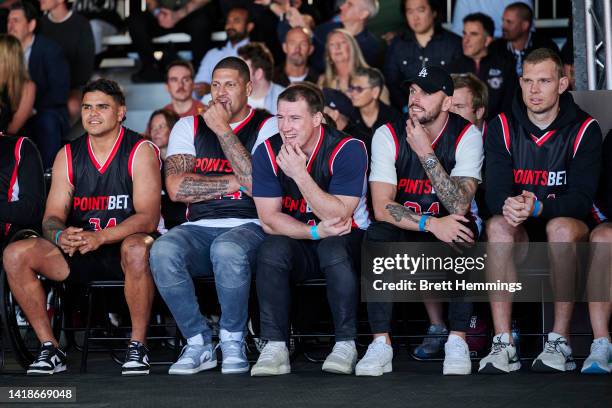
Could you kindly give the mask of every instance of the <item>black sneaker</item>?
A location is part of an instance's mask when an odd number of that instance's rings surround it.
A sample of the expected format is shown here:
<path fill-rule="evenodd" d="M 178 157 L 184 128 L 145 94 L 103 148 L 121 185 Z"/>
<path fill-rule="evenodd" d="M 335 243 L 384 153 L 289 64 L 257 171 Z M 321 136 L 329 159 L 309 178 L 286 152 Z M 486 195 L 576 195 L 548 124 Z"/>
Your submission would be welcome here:
<path fill-rule="evenodd" d="M 145 345 L 137 341 L 130 341 L 126 353 L 125 361 L 122 367 L 122 375 L 145 375 L 149 374 L 150 364 L 149 365 L 148 349 Z"/>
<path fill-rule="evenodd" d="M 27 375 L 34 376 L 51 375 L 58 372 L 62 372 L 66 370 L 66 359 L 67 361 L 66 353 L 60 349 L 56 347 L 50 342 L 46 342 L 41 345 L 38 355 L 35 360 L 28 368 Z"/>

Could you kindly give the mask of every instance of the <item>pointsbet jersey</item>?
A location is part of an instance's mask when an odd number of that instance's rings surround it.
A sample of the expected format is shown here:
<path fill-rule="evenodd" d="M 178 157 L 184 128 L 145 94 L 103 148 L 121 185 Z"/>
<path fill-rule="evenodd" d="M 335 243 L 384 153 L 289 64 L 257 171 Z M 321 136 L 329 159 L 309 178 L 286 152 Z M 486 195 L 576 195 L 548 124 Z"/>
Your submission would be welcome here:
<path fill-rule="evenodd" d="M 72 207 L 67 221 L 67 225 L 95 231 L 116 226 L 135 213 L 133 201 L 133 186 L 132 181 L 135 155 L 141 146 L 146 143 L 153 144 L 131 130 L 121 127 L 119 134 L 107 159 L 103 163 L 96 157 L 91 144 L 91 137 L 87 133 L 64 147 L 69 183 L 74 187 L 72 202 Z"/>
<path fill-rule="evenodd" d="M 367 181 L 366 176 L 368 164 L 367 152 L 364 142 L 326 125 L 322 125 L 314 148 L 307 162 L 307 170 L 314 181 L 322 190 L 330 194 L 359 197 L 359 202 L 353 214 L 353 228 L 367 229 L 369 222 L 369 216 L 366 203 Z M 294 180 L 285 174 L 276 162 L 276 158 L 283 144 L 282 136 L 278 134 L 267 140 L 258 147 L 253 157 L 253 197 L 260 197 L 281 198 L 282 212 L 308 225 L 316 225 L 321 221 L 313 212 Z"/>

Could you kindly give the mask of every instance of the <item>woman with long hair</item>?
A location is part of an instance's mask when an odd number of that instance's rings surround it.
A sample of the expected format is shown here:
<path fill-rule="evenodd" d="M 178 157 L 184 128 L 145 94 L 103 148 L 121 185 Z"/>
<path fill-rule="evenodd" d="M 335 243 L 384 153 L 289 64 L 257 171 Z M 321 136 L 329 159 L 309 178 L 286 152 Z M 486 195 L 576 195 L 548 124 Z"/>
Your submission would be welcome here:
<path fill-rule="evenodd" d="M 23 53 L 20 43 L 15 37 L 3 33 L 0 37 L 0 132 L 12 134 L 17 133 L 23 126 L 29 117 L 32 115 L 35 96 L 35 84 L 30 80 L 28 72 L 25 65 Z"/>

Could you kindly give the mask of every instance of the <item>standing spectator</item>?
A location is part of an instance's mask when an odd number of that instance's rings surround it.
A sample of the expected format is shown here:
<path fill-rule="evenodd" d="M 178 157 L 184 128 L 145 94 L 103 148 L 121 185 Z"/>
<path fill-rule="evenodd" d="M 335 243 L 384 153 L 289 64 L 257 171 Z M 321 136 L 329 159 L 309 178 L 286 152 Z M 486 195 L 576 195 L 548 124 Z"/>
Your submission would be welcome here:
<path fill-rule="evenodd" d="M 29 3 L 19 2 L 12 5 L 8 20 L 8 32 L 20 41 L 31 80 L 36 84 L 36 93 L 34 105 L 36 113 L 26 124 L 26 133 L 36 142 L 41 154 L 44 168 L 48 169 L 52 166 L 55 155 L 60 148 L 62 137 L 69 131 L 68 116 L 66 105 L 68 98 L 70 81 L 69 76 L 69 67 L 61 47 L 54 42 L 39 34 L 35 35 L 37 10 Z"/>
<path fill-rule="evenodd" d="M 320 74 L 308 65 L 308 60 L 314 51 L 314 47 L 312 41 L 312 33 L 309 29 L 300 27 L 290 29 L 282 46 L 283 51 L 286 56 L 284 65 L 278 65 L 274 72 L 273 81 L 285 87 L 294 82 L 306 81 L 316 83 Z"/>
<path fill-rule="evenodd" d="M 500 38 L 502 35 L 501 25 L 497 24 L 502 21 L 503 12 L 508 5 L 517 2 L 517 0 L 497 0 L 493 1 L 489 0 L 457 0 L 454 9 L 452 16 L 452 31 L 456 34 L 461 36 L 463 31 L 464 17 L 470 14 L 479 12 L 491 17 L 496 24 L 495 32 L 492 35 L 496 38 Z M 527 5 L 533 10 L 533 0 L 519 0 Z"/>
<path fill-rule="evenodd" d="M 211 48 L 211 34 L 217 13 L 215 2 L 208 0 L 188 0 L 184 2 L 178 2 L 174 0 L 146 0 L 147 9 L 143 12 L 138 12 L 130 16 L 128 23 L 129 32 L 141 62 L 141 69 L 132 76 L 133 82 L 161 82 L 163 78 L 163 69 L 156 61 L 153 55 L 154 51 L 152 38 L 174 32 L 185 32 L 191 36 L 191 48 L 194 64 L 197 68 L 204 55 Z M 176 3 L 183 4 L 179 9 L 173 9 Z"/>
<path fill-rule="evenodd" d="M 44 36 L 56 42 L 63 50 L 70 69 L 70 91 L 67 106 L 71 121 L 77 117 L 80 112 L 81 93 L 80 89 L 87 83 L 93 74 L 95 55 L 95 47 L 93 35 L 89 21 L 80 14 L 68 9 L 67 0 L 40 0 L 40 8 L 45 14 L 40 20 L 39 33 Z"/>
<path fill-rule="evenodd" d="M 263 43 L 251 43 L 241 47 L 238 51 L 238 55 L 246 62 L 249 67 L 252 87 L 252 92 L 247 101 L 251 107 L 258 109 L 264 109 L 275 115 L 277 111 L 277 99 L 279 95 L 284 89 L 282 86 L 272 82 L 274 63 L 273 56 Z"/>
<path fill-rule="evenodd" d="M 0 132 L 15 134 L 21 129 L 33 112 L 36 88 L 34 82 L 30 80 L 28 72 L 24 63 L 23 53 L 19 41 L 13 36 L 2 34 L 0 37 Z"/>
<path fill-rule="evenodd" d="M 421 69 L 427 66 L 435 65 L 444 67 L 449 64 L 461 54 L 461 38 L 441 28 L 441 8 L 438 0 L 404 0 L 405 15 L 409 30 L 402 36 L 395 36 L 388 50 L 385 65 L 384 72 L 391 95 L 391 101 L 396 108 L 404 108 L 407 100 L 407 96 L 402 85 L 404 81 L 417 75 Z"/>
<path fill-rule="evenodd" d="M 493 41 L 494 22 L 490 17 L 481 13 L 475 13 L 464 17 L 463 41 L 462 39 L 463 54 L 456 59 L 449 67 L 450 73 L 473 73 L 487 85 L 488 92 L 487 120 L 502 112 L 510 110 L 514 92 L 518 85 L 518 81 L 516 76 L 514 62 L 507 52 L 490 53 L 488 47 Z"/>
<path fill-rule="evenodd" d="M 177 114 L 181 117 L 198 115 L 206 110 L 206 106 L 201 102 L 192 97 L 194 89 L 194 81 L 193 77 L 194 73 L 193 65 L 187 61 L 174 61 L 168 66 L 166 77 L 166 88 L 171 98 L 171 102 L 163 108 Z"/>
<path fill-rule="evenodd" d="M 536 31 L 532 31 L 533 23 L 533 12 L 531 8 L 522 2 L 515 2 L 506 7 L 503 15 L 502 26 L 503 38 L 497 40 L 492 43 L 491 47 L 496 54 L 500 52 L 509 52 L 512 56 L 515 62 L 515 70 L 518 77 L 522 76 L 522 67 L 524 58 L 534 49 L 543 48 L 548 48 L 559 53 L 557 45 L 548 37 L 542 36 Z"/>
<path fill-rule="evenodd" d="M 227 57 L 236 57 L 239 48 L 249 43 L 249 35 L 254 27 L 248 9 L 241 7 L 237 7 L 230 10 L 227 16 L 225 27 L 225 31 L 228 39 L 224 47 L 209 50 L 203 58 L 195 77 L 196 95 L 201 97 L 210 92 L 210 85 L 212 77 L 212 72 L 217 63 Z"/>

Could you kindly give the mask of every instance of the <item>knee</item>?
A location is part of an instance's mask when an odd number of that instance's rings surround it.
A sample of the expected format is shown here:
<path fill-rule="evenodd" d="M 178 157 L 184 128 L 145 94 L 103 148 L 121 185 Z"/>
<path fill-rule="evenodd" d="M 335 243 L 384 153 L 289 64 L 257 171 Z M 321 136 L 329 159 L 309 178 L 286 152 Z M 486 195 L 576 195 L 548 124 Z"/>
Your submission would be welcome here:
<path fill-rule="evenodd" d="M 138 234 L 138 235 L 129 236 L 121 243 L 121 262 L 125 276 L 141 277 L 147 274 L 149 269 L 148 266 L 149 250 L 152 238 L 148 236 Z"/>
<path fill-rule="evenodd" d="M 32 258 L 28 256 L 27 248 L 24 241 L 18 241 L 10 244 L 5 248 L 2 257 L 3 267 L 8 277 L 15 280 L 19 275 L 19 271 L 22 271 L 28 264 L 28 260 Z"/>
<path fill-rule="evenodd" d="M 546 226 L 547 242 L 576 242 L 581 240 L 587 235 L 588 231 L 587 227 L 581 222 L 575 219 L 564 217 L 557 217 L 559 218 L 554 218 L 549 221 Z"/>
<path fill-rule="evenodd" d="M 322 240 L 317 247 L 317 254 L 319 261 L 320 267 L 323 268 L 334 265 L 346 260 L 350 257 L 348 245 L 346 239 L 342 237 L 337 236 L 333 237 L 329 237 Z"/>
<path fill-rule="evenodd" d="M 589 237 L 590 242 L 607 243 L 612 243 L 612 226 L 604 225 L 599 226 L 593 230 L 590 234 L 590 239 Z"/>
<path fill-rule="evenodd" d="M 377 242 L 388 242 L 390 236 L 396 235 L 394 230 L 394 226 L 388 223 L 384 222 L 372 222 L 366 232 L 365 239 L 366 241 Z"/>
<path fill-rule="evenodd" d="M 515 241 L 514 236 L 517 228 L 511 226 L 506 220 L 503 216 L 496 215 L 489 219 L 486 223 L 486 227 L 487 237 L 490 242 L 507 242 L 511 243 Z"/>
<path fill-rule="evenodd" d="M 248 255 L 244 249 L 237 243 L 230 241 L 220 241 L 216 240 L 211 246 L 211 260 L 214 266 L 213 270 L 215 277 L 215 281 L 221 286 L 227 288 L 234 288 L 242 286 L 250 279 L 250 269 Z"/>

